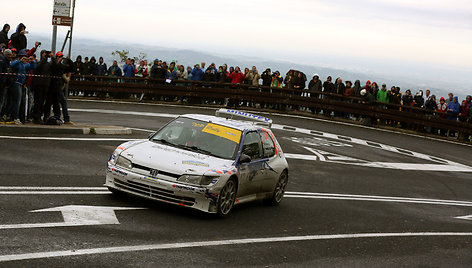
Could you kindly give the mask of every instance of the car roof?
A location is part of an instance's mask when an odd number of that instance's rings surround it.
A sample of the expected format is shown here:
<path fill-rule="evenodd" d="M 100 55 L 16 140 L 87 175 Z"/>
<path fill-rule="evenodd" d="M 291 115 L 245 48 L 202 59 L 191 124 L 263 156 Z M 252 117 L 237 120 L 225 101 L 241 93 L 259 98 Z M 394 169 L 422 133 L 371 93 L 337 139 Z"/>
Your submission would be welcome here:
<path fill-rule="evenodd" d="M 185 114 L 180 117 L 184 117 L 212 123 L 232 128 L 242 131 L 247 130 L 256 130 L 262 128 L 255 122 L 244 121 L 240 120 L 228 119 L 221 117 L 213 116 L 209 115 L 195 114 Z"/>

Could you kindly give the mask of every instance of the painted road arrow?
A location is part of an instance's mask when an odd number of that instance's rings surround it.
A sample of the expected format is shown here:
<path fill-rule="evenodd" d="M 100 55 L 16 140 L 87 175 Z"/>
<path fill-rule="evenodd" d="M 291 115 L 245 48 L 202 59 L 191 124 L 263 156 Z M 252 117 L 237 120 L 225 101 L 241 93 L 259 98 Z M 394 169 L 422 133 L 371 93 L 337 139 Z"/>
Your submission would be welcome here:
<path fill-rule="evenodd" d="M 472 215 L 467 215 L 465 216 L 461 216 L 455 217 L 456 219 L 471 220 L 472 220 Z"/>
<path fill-rule="evenodd" d="M 31 211 L 29 212 L 45 212 L 60 211 L 64 219 L 64 222 L 48 223 L 19 224 L 0 225 L 0 229 L 17 229 L 34 228 L 57 227 L 82 226 L 91 225 L 120 224 L 115 214 L 115 210 L 129 210 L 144 209 L 146 208 L 124 207 L 116 207 L 94 206 L 84 206 L 70 205 L 66 206 L 56 207 Z"/>

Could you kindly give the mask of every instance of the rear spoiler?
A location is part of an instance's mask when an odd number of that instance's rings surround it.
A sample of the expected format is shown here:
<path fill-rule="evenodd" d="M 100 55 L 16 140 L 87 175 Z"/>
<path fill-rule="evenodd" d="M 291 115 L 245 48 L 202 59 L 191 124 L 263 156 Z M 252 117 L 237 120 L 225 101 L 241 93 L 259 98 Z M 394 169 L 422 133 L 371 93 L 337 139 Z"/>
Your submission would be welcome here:
<path fill-rule="evenodd" d="M 228 119 L 232 119 L 234 117 L 245 118 L 243 119 L 260 122 L 266 125 L 270 128 L 272 124 L 272 119 L 257 115 L 256 115 L 249 113 L 236 110 L 222 108 L 216 111 L 216 116 L 223 117 Z"/>

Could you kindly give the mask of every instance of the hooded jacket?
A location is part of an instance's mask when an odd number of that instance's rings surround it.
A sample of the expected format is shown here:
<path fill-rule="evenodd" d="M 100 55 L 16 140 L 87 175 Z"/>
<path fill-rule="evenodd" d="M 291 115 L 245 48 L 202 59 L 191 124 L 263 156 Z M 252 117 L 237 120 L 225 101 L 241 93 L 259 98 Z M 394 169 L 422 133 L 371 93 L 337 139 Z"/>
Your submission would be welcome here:
<path fill-rule="evenodd" d="M 22 23 L 20 23 L 17 27 L 16 32 L 11 35 L 11 37 L 12 47 L 16 48 L 19 51 L 23 49 L 26 49 L 27 45 L 27 39 L 25 35 L 20 33 L 22 29 L 26 29 L 25 25 Z"/>
<path fill-rule="evenodd" d="M 462 103 L 466 105 L 461 105 L 460 108 L 460 113 L 459 120 L 462 122 L 466 122 L 468 117 L 469 117 L 470 109 L 466 100 L 465 99 Z"/>
<path fill-rule="evenodd" d="M 457 115 L 459 114 L 460 110 L 460 105 L 458 101 L 458 97 L 456 95 L 451 102 L 447 105 L 447 113 L 452 116 L 446 116 L 447 119 L 452 120 L 457 120 Z"/>
<path fill-rule="evenodd" d="M 9 27 L 9 24 L 5 24 L 3 27 L 2 31 L 0 31 L 0 44 L 2 44 L 2 43 L 6 45 L 8 45 L 9 40 L 6 30 L 7 27 Z"/>

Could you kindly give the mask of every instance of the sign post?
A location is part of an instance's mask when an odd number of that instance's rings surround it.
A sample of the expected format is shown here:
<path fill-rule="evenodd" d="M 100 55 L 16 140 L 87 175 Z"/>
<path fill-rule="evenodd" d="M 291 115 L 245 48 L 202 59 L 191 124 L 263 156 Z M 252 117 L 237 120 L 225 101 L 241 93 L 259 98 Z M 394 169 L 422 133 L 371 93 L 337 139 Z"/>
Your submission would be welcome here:
<path fill-rule="evenodd" d="M 52 45 L 51 50 L 54 54 L 56 49 L 57 30 L 57 26 L 67 26 L 71 27 L 72 23 L 72 19 L 70 16 L 71 0 L 54 0 L 53 14 L 52 21 L 53 28 Z M 74 3 L 75 5 L 75 0 Z M 69 53 L 70 55 L 70 50 Z"/>

